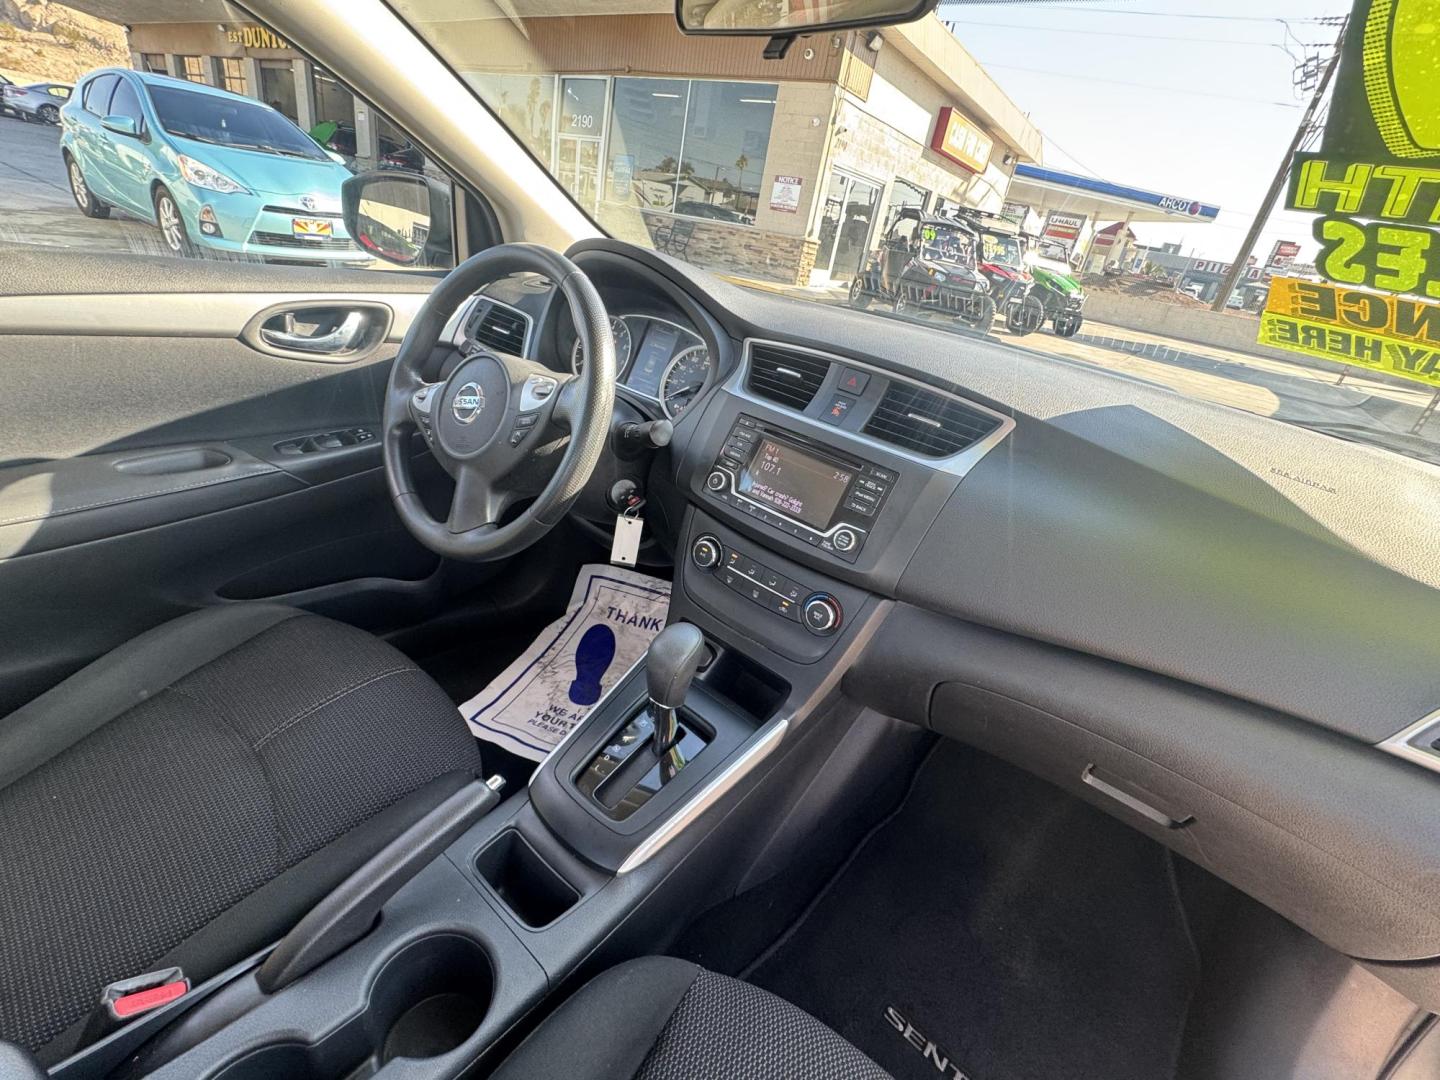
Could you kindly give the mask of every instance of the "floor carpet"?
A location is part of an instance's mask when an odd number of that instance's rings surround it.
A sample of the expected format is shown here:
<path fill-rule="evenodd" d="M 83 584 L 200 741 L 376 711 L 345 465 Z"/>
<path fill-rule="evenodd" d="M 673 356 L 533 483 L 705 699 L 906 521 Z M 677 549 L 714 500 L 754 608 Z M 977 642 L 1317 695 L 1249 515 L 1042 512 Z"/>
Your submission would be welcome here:
<path fill-rule="evenodd" d="M 871 834 L 803 917 L 747 972 L 747 978 L 816 1015 L 860 1047 L 901 1080 L 1082 1080 L 1163 1080 L 1174 1075 L 1186 1010 L 1198 974 L 1194 949 L 1172 885 L 1171 868 L 1162 847 L 1038 779 L 953 743 L 941 742 L 927 759 L 901 809 Z"/>

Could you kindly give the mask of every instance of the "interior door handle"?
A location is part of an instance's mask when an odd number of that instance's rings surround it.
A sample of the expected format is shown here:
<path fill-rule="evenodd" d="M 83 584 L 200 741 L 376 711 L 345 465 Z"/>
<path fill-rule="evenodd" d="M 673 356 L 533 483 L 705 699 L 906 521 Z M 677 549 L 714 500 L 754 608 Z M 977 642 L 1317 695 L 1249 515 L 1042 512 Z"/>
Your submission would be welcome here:
<path fill-rule="evenodd" d="M 241 340 L 261 352 L 280 357 L 317 363 L 344 364 L 356 362 L 371 354 L 389 339 L 395 313 L 388 304 L 368 298 L 306 295 L 282 298 L 257 312 L 251 317 L 240 334 Z"/>
<path fill-rule="evenodd" d="M 276 329 L 263 325 L 259 332 L 261 339 L 273 347 L 296 352 L 331 355 L 351 352 L 358 348 L 365 336 L 367 318 L 364 312 L 356 310 L 348 313 L 337 327 L 326 333 L 307 335 L 296 330 L 296 317 L 294 312 L 284 312 L 284 329 Z"/>

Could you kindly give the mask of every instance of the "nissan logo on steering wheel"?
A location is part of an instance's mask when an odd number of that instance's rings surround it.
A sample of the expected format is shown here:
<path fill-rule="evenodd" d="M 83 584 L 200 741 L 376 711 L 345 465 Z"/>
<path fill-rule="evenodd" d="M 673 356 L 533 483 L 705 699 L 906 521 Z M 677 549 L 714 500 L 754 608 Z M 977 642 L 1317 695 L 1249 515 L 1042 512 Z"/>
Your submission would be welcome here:
<path fill-rule="evenodd" d="M 469 424 L 476 420 L 484 408 L 486 403 L 483 390 L 478 383 L 471 381 L 461 387 L 452 402 L 452 409 L 456 420 L 461 424 Z"/>

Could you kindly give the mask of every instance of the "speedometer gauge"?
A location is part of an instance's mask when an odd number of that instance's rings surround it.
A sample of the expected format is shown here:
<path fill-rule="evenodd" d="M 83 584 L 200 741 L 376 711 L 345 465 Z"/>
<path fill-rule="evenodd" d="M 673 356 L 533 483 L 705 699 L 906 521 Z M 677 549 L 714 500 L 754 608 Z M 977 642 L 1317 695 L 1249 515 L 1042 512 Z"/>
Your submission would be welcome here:
<path fill-rule="evenodd" d="M 623 317 L 611 317 L 610 324 L 615 348 L 617 377 L 624 372 L 629 363 L 632 347 L 632 335 L 627 323 Z M 584 364 L 584 355 L 582 343 L 578 336 L 572 349 L 571 364 L 572 371 L 577 375 L 582 372 Z"/>
<path fill-rule="evenodd" d="M 675 355 L 663 374 L 660 385 L 660 397 L 663 410 L 670 419 L 677 419 L 693 402 L 708 380 L 711 370 L 711 361 L 708 349 L 704 344 L 687 348 Z"/>

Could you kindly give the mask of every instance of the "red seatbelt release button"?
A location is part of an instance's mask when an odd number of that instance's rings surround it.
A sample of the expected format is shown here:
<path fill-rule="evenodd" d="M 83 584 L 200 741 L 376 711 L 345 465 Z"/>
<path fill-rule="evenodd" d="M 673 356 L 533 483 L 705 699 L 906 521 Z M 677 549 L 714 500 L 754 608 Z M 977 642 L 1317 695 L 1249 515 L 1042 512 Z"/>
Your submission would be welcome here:
<path fill-rule="evenodd" d="M 130 992 L 116 998 L 111 1003 L 111 1008 L 116 1019 L 128 1019 L 178 999 L 188 992 L 190 986 L 188 980 L 182 978 L 178 980 L 166 982 L 146 989 Z"/>
<path fill-rule="evenodd" d="M 113 1024 L 131 1019 L 178 999 L 190 990 L 190 983 L 180 967 L 170 967 L 109 984 L 102 991 L 98 1012 Z"/>
<path fill-rule="evenodd" d="M 99 1001 L 88 1019 L 79 1043 L 82 1048 L 102 1039 L 127 1023 L 183 997 L 192 986 L 180 967 L 171 967 L 112 983 L 102 989 Z"/>

